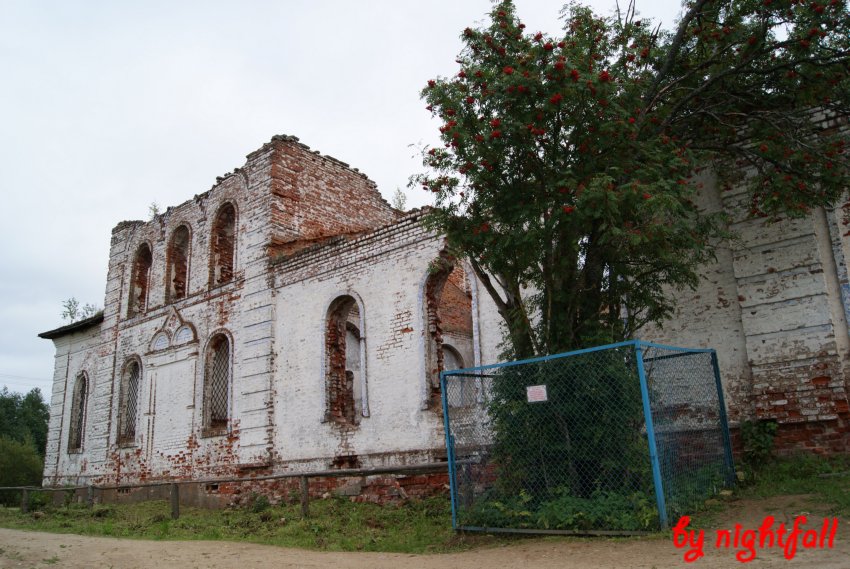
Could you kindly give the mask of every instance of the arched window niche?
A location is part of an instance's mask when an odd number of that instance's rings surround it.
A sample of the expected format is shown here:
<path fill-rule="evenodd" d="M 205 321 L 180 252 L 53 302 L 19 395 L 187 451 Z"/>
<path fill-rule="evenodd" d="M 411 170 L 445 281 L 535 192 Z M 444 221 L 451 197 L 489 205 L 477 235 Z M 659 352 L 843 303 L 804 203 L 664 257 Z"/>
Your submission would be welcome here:
<path fill-rule="evenodd" d="M 233 278 L 235 263 L 235 245 L 236 211 L 232 203 L 225 203 L 218 211 L 213 222 L 210 241 L 210 288 L 230 282 Z"/>
<path fill-rule="evenodd" d="M 68 453 L 77 453 L 82 451 L 86 418 L 86 413 L 88 392 L 89 388 L 88 383 L 88 377 L 85 372 L 81 372 L 77 375 L 74 383 L 70 415 L 68 441 Z"/>
<path fill-rule="evenodd" d="M 166 290 L 166 302 L 171 303 L 186 297 L 189 278 L 190 238 L 190 232 L 187 225 L 180 225 L 172 234 L 167 251 Z"/>
<path fill-rule="evenodd" d="M 131 445 L 135 443 L 141 376 L 141 366 L 137 358 L 132 358 L 125 363 L 121 376 L 118 422 L 118 445 Z"/>
<path fill-rule="evenodd" d="M 473 292 L 470 279 L 462 264 L 444 250 L 429 266 L 429 272 L 425 282 L 423 305 L 426 330 L 425 339 L 425 379 L 426 399 L 425 408 L 439 409 L 441 404 L 440 372 L 476 365 L 476 353 L 475 344 L 478 335 L 474 333 L 473 310 Z M 474 381 L 470 378 L 457 382 L 458 387 L 451 392 L 452 398 L 451 405 L 465 405 L 474 401 Z"/>
<path fill-rule="evenodd" d="M 359 299 L 349 293 L 337 297 L 330 303 L 325 320 L 325 387 L 326 401 L 325 420 L 348 425 L 357 425 L 361 418 L 369 416 L 365 356 L 365 336 L 364 331 L 365 321 L 362 304 Z"/>
<path fill-rule="evenodd" d="M 232 357 L 231 342 L 227 334 L 220 332 L 211 337 L 206 349 L 203 396 L 203 428 L 205 437 L 227 433 L 231 408 L 230 398 L 232 371 Z"/>
<path fill-rule="evenodd" d="M 152 263 L 152 253 L 149 243 L 142 243 L 138 248 L 134 257 L 131 274 L 130 291 L 129 295 L 127 317 L 131 318 L 146 311 L 148 304 L 149 286 Z"/>

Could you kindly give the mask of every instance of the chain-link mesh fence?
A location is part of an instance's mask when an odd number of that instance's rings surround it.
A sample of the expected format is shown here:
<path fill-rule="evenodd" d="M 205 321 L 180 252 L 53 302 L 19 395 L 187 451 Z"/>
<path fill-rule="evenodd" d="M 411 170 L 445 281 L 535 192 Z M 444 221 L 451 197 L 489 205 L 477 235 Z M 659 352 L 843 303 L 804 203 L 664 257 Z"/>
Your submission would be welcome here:
<path fill-rule="evenodd" d="M 441 376 L 451 478 L 454 528 L 470 530 L 548 531 L 592 533 L 653 531 L 693 509 L 722 487 L 735 481 L 715 353 L 710 350 L 688 350 L 633 341 L 532 360 L 444 372 Z"/>

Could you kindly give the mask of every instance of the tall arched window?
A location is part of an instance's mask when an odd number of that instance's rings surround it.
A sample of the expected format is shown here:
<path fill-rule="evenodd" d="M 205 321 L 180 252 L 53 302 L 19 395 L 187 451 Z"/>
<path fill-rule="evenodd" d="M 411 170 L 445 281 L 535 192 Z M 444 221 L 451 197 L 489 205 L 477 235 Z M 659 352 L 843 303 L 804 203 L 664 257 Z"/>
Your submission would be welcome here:
<path fill-rule="evenodd" d="M 190 237 L 189 228 L 185 225 L 180 225 L 173 233 L 167 251 L 166 302 L 173 302 L 183 298 L 187 295 L 189 249 Z"/>
<path fill-rule="evenodd" d="M 142 243 L 137 250 L 134 259 L 131 276 L 130 291 L 128 306 L 128 317 L 132 317 L 138 314 L 145 312 L 147 306 L 150 274 L 152 263 L 152 255 L 150 247 L 147 243 Z"/>
<path fill-rule="evenodd" d="M 220 333 L 213 336 L 208 345 L 205 366 L 204 399 L 204 427 L 207 434 L 219 434 L 227 431 L 229 414 L 231 366 L 231 355 L 230 342 L 226 334 Z"/>
<path fill-rule="evenodd" d="M 361 358 L 363 337 L 361 328 L 361 316 L 358 304 L 352 296 L 346 295 L 336 298 L 330 305 L 326 320 L 325 348 L 326 356 L 326 419 L 342 423 L 355 424 L 359 422 L 359 418 L 364 415 L 364 366 Z"/>
<path fill-rule="evenodd" d="M 212 226 L 210 260 L 210 286 L 217 286 L 231 281 L 233 277 L 235 249 L 235 232 L 236 212 L 234 206 L 229 203 L 224 205 L 219 209 Z"/>
<path fill-rule="evenodd" d="M 472 310 L 472 295 L 470 282 L 462 266 L 452 257 L 444 252 L 431 265 L 431 271 L 425 286 L 425 311 L 428 334 L 426 345 L 426 373 L 429 396 L 429 405 L 433 408 L 440 407 L 440 372 L 470 362 L 474 362 L 474 348 Z M 466 400 L 471 396 L 466 393 L 461 399 Z M 461 389 L 470 389 L 466 385 Z M 449 345 L 449 350 L 443 347 Z"/>
<path fill-rule="evenodd" d="M 86 373 L 82 372 L 77 375 L 73 392 L 69 425 L 68 446 L 68 452 L 79 452 L 82 448 L 83 435 L 85 423 L 86 407 L 88 388 L 88 381 Z"/>
<path fill-rule="evenodd" d="M 131 360 L 124 367 L 121 378 L 120 405 L 118 427 L 118 444 L 127 444 L 135 441 L 140 382 L 141 378 L 141 369 L 138 360 Z"/>

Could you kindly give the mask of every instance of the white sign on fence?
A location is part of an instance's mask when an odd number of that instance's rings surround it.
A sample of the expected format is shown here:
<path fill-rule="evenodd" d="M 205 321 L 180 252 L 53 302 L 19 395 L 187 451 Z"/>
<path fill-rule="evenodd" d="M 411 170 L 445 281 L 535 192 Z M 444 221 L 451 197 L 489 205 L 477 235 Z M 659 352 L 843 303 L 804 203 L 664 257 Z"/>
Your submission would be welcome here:
<path fill-rule="evenodd" d="M 548 401 L 546 385 L 541 385 L 527 386 L 527 399 L 529 403 L 540 402 L 544 402 Z"/>

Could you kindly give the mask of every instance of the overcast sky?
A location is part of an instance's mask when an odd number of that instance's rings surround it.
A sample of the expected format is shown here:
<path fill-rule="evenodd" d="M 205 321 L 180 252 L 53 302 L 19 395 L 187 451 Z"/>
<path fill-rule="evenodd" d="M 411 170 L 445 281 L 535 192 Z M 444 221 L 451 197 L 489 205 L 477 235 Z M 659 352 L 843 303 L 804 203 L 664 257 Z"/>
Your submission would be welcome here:
<path fill-rule="evenodd" d="M 0 245 L 0 384 L 23 393 L 36 386 L 49 395 L 53 370 L 53 345 L 36 334 L 61 326 L 61 302 L 69 297 L 103 306 L 110 231 L 120 220 L 147 219 L 150 203 L 171 207 L 209 189 L 218 176 L 244 164 L 245 156 L 277 134 L 297 135 L 305 144 L 359 168 L 375 181 L 387 200 L 400 187 L 407 193 L 409 208 L 429 203 L 424 191 L 406 189 L 407 178 L 421 168 L 413 146 L 434 141 L 438 129 L 418 95 L 428 78 L 456 74 L 461 30 L 483 20 L 491 7 L 490 0 L 207 1 L 187 2 L 63 0 L 59 1 L 0 0 L 0 191 L 2 195 Z M 516 0 L 518 13 L 529 31 L 560 32 L 560 1 Z M 677 0 L 639 1 L 641 13 L 670 28 L 680 10 Z M 596 11 L 612 14 L 614 1 L 593 0 Z"/>

